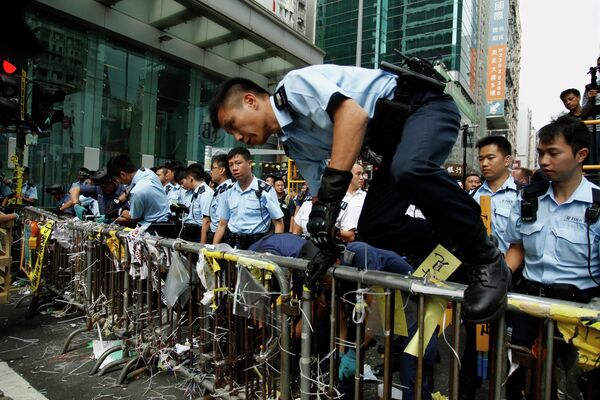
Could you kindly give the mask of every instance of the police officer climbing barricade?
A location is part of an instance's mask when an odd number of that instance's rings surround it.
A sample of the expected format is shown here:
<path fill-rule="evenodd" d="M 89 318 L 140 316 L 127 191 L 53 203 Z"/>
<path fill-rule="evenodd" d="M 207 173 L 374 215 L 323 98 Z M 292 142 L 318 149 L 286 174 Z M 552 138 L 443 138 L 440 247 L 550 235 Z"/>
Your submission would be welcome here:
<path fill-rule="evenodd" d="M 506 254 L 507 263 L 514 272 L 523 266 L 523 279 L 516 287 L 516 291 L 530 295 L 583 303 L 594 303 L 595 307 L 600 307 L 600 223 L 600 188 L 587 180 L 583 175 L 582 167 L 591 147 L 591 137 L 585 125 L 578 120 L 563 116 L 540 129 L 538 133 L 538 162 L 547 180 L 530 184 L 524 188 L 520 199 L 512 208 L 504 239 L 510 244 Z M 577 364 L 577 351 L 571 342 L 555 341 L 554 354 L 564 365 L 565 384 L 562 389 L 566 399 L 599 398 L 598 369 L 585 375 Z M 509 323 L 512 327 L 512 343 L 529 348 L 533 345 L 538 331 L 536 320 L 526 314 L 510 314 Z M 507 399 L 521 399 L 526 391 L 526 373 L 521 366 L 507 381 Z M 581 387 L 586 378 L 591 383 L 592 397 L 585 395 L 589 388 Z M 557 331 L 554 335 L 560 337 L 561 333 Z M 592 379 L 589 374 L 596 374 Z"/>
<path fill-rule="evenodd" d="M 250 145 L 264 144 L 270 135 L 278 135 L 313 192 L 318 194 L 307 225 L 312 239 L 322 251 L 310 262 L 308 279 L 313 282 L 332 265 L 341 249 L 336 242 L 335 221 L 352 176 L 350 170 L 363 148 L 379 154 L 380 166 L 375 174 L 365 202 L 358 229 L 363 240 L 378 247 L 390 249 L 405 232 L 403 223 L 408 205 L 413 204 L 419 208 L 436 231 L 445 238 L 454 241 L 469 272 L 469 287 L 464 291 L 463 316 L 472 321 L 490 321 L 500 317 L 506 307 L 506 296 L 510 273 L 497 246 L 491 241 L 480 218 L 480 209 L 476 202 L 456 184 L 447 172 L 441 167 L 458 136 L 460 116 L 452 98 L 442 92 L 445 86 L 431 65 L 422 59 L 407 59 L 406 68 L 382 63 L 382 69 L 373 70 L 335 65 L 316 65 L 289 72 L 278 85 L 273 96 L 255 83 L 243 78 L 233 78 L 223 83 L 210 103 L 209 109 L 213 127 L 223 128 L 238 140 Z"/>
<path fill-rule="evenodd" d="M 229 230 L 229 236 L 228 241 L 230 245 L 239 249 L 246 249 L 253 243 L 260 239 L 272 230 L 276 233 L 282 233 L 284 228 L 282 219 L 283 213 L 280 208 L 275 191 L 272 187 L 265 182 L 256 178 L 252 173 L 251 158 L 249 151 L 241 146 L 231 150 L 227 156 L 229 168 L 236 181 L 234 185 L 223 193 L 223 197 L 219 202 L 219 207 L 217 213 L 220 219 L 218 227 L 212 243 L 217 244 L 222 242 L 227 230 Z"/>
<path fill-rule="evenodd" d="M 227 154 L 216 154 L 211 161 L 211 172 L 210 170 L 211 181 L 215 183 L 214 192 L 209 205 L 208 214 L 203 215 L 203 221 L 200 244 L 212 244 L 220 219 L 218 215 L 218 209 L 220 201 L 224 197 L 224 193 L 233 186 L 227 158 Z M 220 241 L 227 242 L 228 238 L 225 235 Z"/>
<path fill-rule="evenodd" d="M 122 212 L 117 222 L 122 223 L 135 223 L 143 228 L 148 232 L 155 235 L 173 238 L 177 237 L 176 224 L 170 220 L 170 212 L 166 194 L 156 174 L 147 168 L 138 168 L 126 153 L 113 157 L 109 160 L 106 167 L 109 175 L 115 177 L 119 183 L 129 186 L 127 190 L 130 205 L 130 209 Z"/>

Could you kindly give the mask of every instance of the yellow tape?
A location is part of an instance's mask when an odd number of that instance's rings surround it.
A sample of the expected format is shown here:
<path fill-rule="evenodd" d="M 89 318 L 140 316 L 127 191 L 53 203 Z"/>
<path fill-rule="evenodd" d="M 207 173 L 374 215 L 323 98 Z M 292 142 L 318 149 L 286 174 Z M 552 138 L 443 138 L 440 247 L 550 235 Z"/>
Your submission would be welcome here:
<path fill-rule="evenodd" d="M 49 239 L 51 235 L 54 221 L 50 220 L 40 230 L 40 245 L 37 251 L 37 257 L 35 265 L 33 270 L 31 274 L 28 274 L 28 278 L 30 282 L 30 287 L 32 292 L 34 293 L 38 290 L 41 278 L 41 274 L 45 252 L 46 246 Z"/>

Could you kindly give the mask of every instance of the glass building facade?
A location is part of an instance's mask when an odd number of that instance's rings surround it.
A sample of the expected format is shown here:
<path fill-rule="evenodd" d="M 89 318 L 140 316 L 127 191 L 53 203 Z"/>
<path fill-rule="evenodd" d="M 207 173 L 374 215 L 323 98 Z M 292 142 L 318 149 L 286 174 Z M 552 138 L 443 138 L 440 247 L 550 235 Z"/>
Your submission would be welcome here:
<path fill-rule="evenodd" d="M 417 56 L 433 62 L 441 63 L 451 79 L 457 82 L 460 92 L 459 108 L 463 114 L 463 123 L 480 125 L 474 140 L 481 136 L 485 128 L 485 68 L 480 67 L 486 63 L 482 56 L 482 32 L 486 24 L 478 24 L 482 19 L 477 0 L 375 0 L 363 2 L 363 23 L 361 66 L 369 68 L 377 68 L 382 60 L 398 65 L 403 61 L 399 52 L 408 57 Z M 317 44 L 326 51 L 325 62 L 355 66 L 358 20 L 358 0 L 319 0 L 317 12 Z M 462 162 L 462 146 L 456 145 L 448 161 L 455 164 Z M 468 149 L 469 165 L 475 164 L 475 156 L 472 149 Z"/>
<path fill-rule="evenodd" d="M 36 146 L 27 146 L 31 180 L 37 184 L 40 197 L 46 184 L 61 183 L 68 186 L 84 163 L 85 148 L 99 149 L 99 166 L 104 166 L 111 156 L 121 153 L 128 153 L 138 165 L 142 165 L 142 155 L 154 156 L 154 165 L 159 165 L 168 160 L 193 161 L 204 162 L 205 146 L 232 147 L 240 144 L 222 131 L 216 132 L 211 128 L 206 105 L 222 79 L 201 70 L 113 38 L 96 30 L 72 24 L 66 24 L 39 14 L 30 14 L 27 21 L 45 50 L 28 64 L 28 77 L 31 85 L 37 84 L 64 90 L 66 94 L 64 103 L 54 105 L 65 112 L 63 122 L 54 124 L 46 135 L 40 136 Z M 7 146 L 0 146 L 0 157 L 6 161 L 9 156 Z M 45 196 L 43 204 L 50 205 L 49 196 Z"/>

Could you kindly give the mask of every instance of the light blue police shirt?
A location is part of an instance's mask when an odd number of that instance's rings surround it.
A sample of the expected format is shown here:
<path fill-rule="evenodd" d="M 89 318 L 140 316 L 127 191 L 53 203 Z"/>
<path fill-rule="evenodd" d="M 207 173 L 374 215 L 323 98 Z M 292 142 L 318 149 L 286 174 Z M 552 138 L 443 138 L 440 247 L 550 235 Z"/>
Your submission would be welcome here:
<path fill-rule="evenodd" d="M 34 185 L 28 182 L 24 182 L 22 188 L 22 197 L 29 198 L 36 200 L 38 199 L 37 187 Z"/>
<path fill-rule="evenodd" d="M 180 193 L 179 191 L 180 189 L 180 185 L 178 184 L 174 184 L 170 182 L 169 182 L 164 186 L 164 190 L 167 195 L 168 200 L 168 204 L 174 204 L 178 202 Z"/>
<path fill-rule="evenodd" d="M 227 179 L 219 185 L 218 185 L 214 192 L 213 196 L 210 202 L 209 208 L 209 212 L 204 215 L 210 217 L 210 228 L 211 232 L 216 232 L 218 225 L 220 219 L 218 215 L 218 208 L 219 204 L 223 197 L 223 193 L 230 188 L 233 184 L 231 179 Z"/>
<path fill-rule="evenodd" d="M 499 240 L 499 249 L 505 254 L 510 244 L 505 239 L 506 231 L 511 211 L 515 202 L 518 202 L 518 192 L 516 182 L 510 174 L 508 178 L 494 194 L 486 181 L 477 189 L 473 197 L 479 204 L 481 195 L 486 195 L 491 197 L 492 216 L 492 234 Z"/>
<path fill-rule="evenodd" d="M 190 191 L 191 193 L 188 206 L 189 208 L 189 214 L 187 214 L 183 220 L 183 224 L 194 224 L 200 226 L 203 224 L 203 216 L 208 215 L 209 211 L 210 203 L 213 197 L 213 190 L 203 182 L 194 190 Z"/>
<path fill-rule="evenodd" d="M 152 171 L 148 169 L 139 169 L 135 175 L 130 185 L 131 188 L 129 196 L 130 206 L 130 215 L 132 219 L 140 219 L 139 224 L 145 228 L 154 222 L 165 222 L 169 220 L 170 211 L 165 191 L 156 174 Z"/>
<path fill-rule="evenodd" d="M 184 187 L 181 187 L 178 194 L 178 198 L 176 202 L 176 203 L 183 204 L 187 206 L 189 206 L 194 192 L 193 190 L 187 190 L 182 188 Z"/>
<path fill-rule="evenodd" d="M 520 200 L 514 203 L 505 236 L 507 243 L 522 243 L 525 250 L 525 266 L 523 275 L 528 280 L 546 285 L 557 284 L 572 284 L 581 289 L 585 289 L 596 286 L 589 276 L 587 265 L 588 250 L 587 227 L 585 220 L 585 211 L 592 203 L 592 188 L 599 188 L 583 177 L 581 183 L 571 197 L 564 204 L 557 204 L 551 184 L 545 194 L 538 198 L 537 220 L 533 222 L 525 222 L 521 220 Z M 600 280 L 600 220 L 590 224 L 591 263 L 591 271 L 596 280 Z"/>
<path fill-rule="evenodd" d="M 231 232 L 235 234 L 255 234 L 268 232 L 270 228 L 271 219 L 275 220 L 283 217 L 283 213 L 279 205 L 275 191 L 271 186 L 267 186 L 269 190 L 263 190 L 259 199 L 256 194 L 259 189 L 259 180 L 254 176 L 252 182 L 246 190 L 242 191 L 238 182 L 222 194 L 223 198 L 219 201 L 218 212 L 219 219 L 228 220 L 228 227 Z"/>
<path fill-rule="evenodd" d="M 286 147 L 289 155 L 296 162 L 312 193 L 318 193 L 322 173 L 330 156 L 333 139 L 333 124 L 326 110 L 332 95 L 338 93 L 355 100 L 372 118 L 377 100 L 381 98 L 393 99 L 396 86 L 396 76 L 385 71 L 327 64 L 311 66 L 289 72 L 278 85 L 277 89 L 284 86 L 288 102 L 294 112 L 276 107 L 274 97 L 269 98 L 282 132 L 280 138 Z"/>

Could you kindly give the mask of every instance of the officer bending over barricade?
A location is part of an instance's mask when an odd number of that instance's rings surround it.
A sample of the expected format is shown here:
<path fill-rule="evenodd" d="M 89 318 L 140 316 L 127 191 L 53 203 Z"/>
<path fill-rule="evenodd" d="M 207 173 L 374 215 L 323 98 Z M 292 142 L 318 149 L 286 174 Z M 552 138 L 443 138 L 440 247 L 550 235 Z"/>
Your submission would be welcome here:
<path fill-rule="evenodd" d="M 600 294 L 600 222 L 598 218 L 600 211 L 600 189 L 584 177 L 582 167 L 591 147 L 591 137 L 585 125 L 577 120 L 564 116 L 540 129 L 538 133 L 539 144 L 537 149 L 539 166 L 549 181 L 538 182 L 525 186 L 520 200 L 512 208 L 505 238 L 510 244 L 506 257 L 507 263 L 514 272 L 521 266 L 524 259 L 523 279 L 516 290 L 526 294 L 583 303 L 587 303 Z M 566 370 L 566 398 L 579 399 L 584 392 L 580 387 L 581 370 L 577 367 L 577 355 L 574 345 L 563 342 L 555 342 L 554 355 L 561 359 Z M 511 314 L 512 324 L 512 343 L 530 348 L 538 333 L 536 319 L 525 314 Z M 521 399 L 525 387 L 525 372 L 520 367 L 509 379 L 507 385 L 507 399 Z M 598 391 L 597 380 L 593 383 Z"/>
<path fill-rule="evenodd" d="M 73 205 L 68 206 L 66 205 L 71 204 L 71 197 L 69 193 L 65 193 L 63 186 L 60 184 L 47 185 L 44 191 L 52 196 L 56 203 L 56 211 L 60 214 L 65 214 L 71 216 L 75 216 Z"/>
<path fill-rule="evenodd" d="M 121 217 L 136 223 L 150 233 L 166 237 L 175 238 L 177 233 L 175 228 L 175 224 L 169 221 L 170 212 L 168 206 L 167 197 L 163 187 L 155 173 L 148 169 L 144 168 L 138 169 L 129 156 L 125 154 L 112 157 L 108 162 L 107 167 L 108 175 L 115 177 L 122 185 L 129 185 L 127 191 L 129 194 L 130 210 L 126 210 L 122 212 Z"/>
<path fill-rule="evenodd" d="M 265 182 L 256 178 L 252 173 L 251 158 L 248 150 L 240 146 L 231 150 L 227 156 L 230 171 L 236 180 L 234 185 L 223 193 L 223 197 L 219 202 L 218 214 L 220 221 L 212 243 L 216 244 L 221 243 L 228 228 L 229 232 L 229 244 L 240 249 L 247 249 L 250 245 L 271 231 L 271 220 L 274 226 L 274 233 L 282 233 L 284 227 L 282 219 L 283 213 L 280 208 L 274 189 Z"/>
<path fill-rule="evenodd" d="M 510 273 L 497 247 L 490 239 L 480 218 L 480 208 L 474 200 L 464 192 L 441 166 L 447 157 L 458 135 L 460 116 L 453 100 L 443 92 L 444 86 L 432 66 L 423 60 L 411 58 L 406 62 L 413 71 L 385 64 L 385 71 L 333 65 L 311 66 L 288 73 L 279 84 L 273 96 L 253 82 L 243 78 L 230 79 L 222 84 L 209 106 L 214 129 L 223 128 L 238 140 L 250 145 L 264 144 L 270 135 L 279 135 L 290 157 L 294 159 L 313 193 L 318 193 L 308 226 L 312 239 L 322 250 L 310 263 L 307 280 L 314 281 L 332 265 L 340 251 L 334 226 L 341 202 L 352 177 L 350 170 L 363 148 L 363 158 L 382 163 L 372 181 L 358 227 L 359 233 L 366 242 L 381 248 L 391 248 L 409 234 L 404 229 L 405 213 L 409 203 L 417 206 L 437 232 L 454 241 L 469 272 L 470 284 L 464 293 L 463 316 L 472 321 L 491 321 L 502 315 L 506 305 L 506 295 Z"/>

